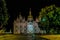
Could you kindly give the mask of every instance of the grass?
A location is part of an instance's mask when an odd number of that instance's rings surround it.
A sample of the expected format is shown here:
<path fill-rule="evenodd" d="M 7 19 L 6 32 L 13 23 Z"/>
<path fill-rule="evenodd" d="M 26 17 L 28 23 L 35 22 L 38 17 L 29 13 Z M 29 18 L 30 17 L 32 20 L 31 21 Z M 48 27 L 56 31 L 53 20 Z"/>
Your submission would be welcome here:
<path fill-rule="evenodd" d="M 24 36 L 16 35 L 9 34 L 11 35 L 8 34 L 6 35 L 2 35 L 0 36 L 0 40 L 24 40 L 26 38 Z"/>
<path fill-rule="evenodd" d="M 27 36 L 19 35 L 7 34 L 5 35 L 0 35 L 0 40 L 27 40 Z M 60 35 L 36 35 L 36 40 L 42 40 L 40 39 L 49 40 L 47 39 L 52 40 L 60 40 Z"/>
<path fill-rule="evenodd" d="M 39 36 L 50 40 L 60 40 L 60 35 L 42 35 L 44 36 Z"/>

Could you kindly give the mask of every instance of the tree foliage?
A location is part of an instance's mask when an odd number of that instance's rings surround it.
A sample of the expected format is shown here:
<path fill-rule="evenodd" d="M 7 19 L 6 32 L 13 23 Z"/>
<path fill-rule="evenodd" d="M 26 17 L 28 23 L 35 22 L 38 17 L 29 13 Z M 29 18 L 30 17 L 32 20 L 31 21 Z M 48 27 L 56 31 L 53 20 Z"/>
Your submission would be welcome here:
<path fill-rule="evenodd" d="M 40 22 L 42 27 L 46 27 L 47 29 L 56 27 L 57 29 L 58 24 L 60 27 L 60 7 L 58 7 L 54 5 L 49 5 L 51 6 L 47 6 L 44 8 L 42 8 L 40 12 L 41 20 Z"/>
<path fill-rule="evenodd" d="M 2 0 L 1 3 L 2 4 L 0 12 L 0 24 L 2 25 L 6 25 L 9 18 L 8 12 L 7 11 L 6 4 L 5 0 Z"/>

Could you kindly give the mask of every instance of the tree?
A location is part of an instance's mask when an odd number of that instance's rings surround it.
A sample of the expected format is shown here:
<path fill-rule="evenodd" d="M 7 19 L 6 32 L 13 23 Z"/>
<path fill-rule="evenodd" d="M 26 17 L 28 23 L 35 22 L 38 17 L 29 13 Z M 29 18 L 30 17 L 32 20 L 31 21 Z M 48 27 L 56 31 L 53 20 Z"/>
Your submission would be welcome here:
<path fill-rule="evenodd" d="M 56 26 L 58 26 L 59 25 L 60 27 L 60 11 L 60 7 L 56 7 L 55 5 L 50 5 L 52 6 L 48 6 L 46 7 L 41 9 L 40 13 L 41 19 L 40 20 L 41 26 L 47 30 L 48 33 L 51 29 L 51 28 L 55 29 L 53 28 L 60 28 Z"/>
<path fill-rule="evenodd" d="M 0 4 L 2 4 L 0 12 L 0 22 L 1 26 L 6 25 L 9 18 L 8 12 L 7 11 L 6 4 L 5 0 L 0 1 L 3 2 Z"/>

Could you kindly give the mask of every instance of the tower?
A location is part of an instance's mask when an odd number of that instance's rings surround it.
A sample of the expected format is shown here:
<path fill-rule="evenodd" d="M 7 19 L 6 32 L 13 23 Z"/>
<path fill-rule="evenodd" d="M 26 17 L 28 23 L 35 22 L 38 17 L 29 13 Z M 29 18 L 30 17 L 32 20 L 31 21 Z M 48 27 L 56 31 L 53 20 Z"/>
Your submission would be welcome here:
<path fill-rule="evenodd" d="M 14 27 L 13 26 L 14 30 L 13 28 L 14 31 L 14 34 L 20 34 L 20 31 L 21 27 L 20 29 L 21 23 L 20 21 L 22 20 L 21 12 L 18 18 L 17 16 L 17 19 L 13 21 L 15 22 L 13 23 Z"/>
<path fill-rule="evenodd" d="M 35 23 L 36 21 L 38 24 L 39 20 L 37 16 L 35 19 Z"/>
<path fill-rule="evenodd" d="M 29 21 L 33 20 L 33 16 L 31 14 L 31 9 L 30 7 L 29 14 L 29 15 L 27 19 L 29 20 L 27 21 Z"/>
<path fill-rule="evenodd" d="M 21 11 L 19 14 L 19 20 L 21 21 L 23 18 L 21 14 Z"/>

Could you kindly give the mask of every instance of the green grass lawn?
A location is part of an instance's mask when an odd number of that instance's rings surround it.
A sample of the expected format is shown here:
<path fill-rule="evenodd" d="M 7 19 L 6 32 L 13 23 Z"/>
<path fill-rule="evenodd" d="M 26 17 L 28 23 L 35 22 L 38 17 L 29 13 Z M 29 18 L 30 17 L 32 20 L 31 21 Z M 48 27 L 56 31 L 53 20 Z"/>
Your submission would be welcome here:
<path fill-rule="evenodd" d="M 18 35 L 14 35 L 10 34 L 11 35 L 6 34 L 8 35 L 2 35 L 0 36 L 0 40 L 26 40 L 25 36 Z"/>
<path fill-rule="evenodd" d="M 0 40 L 28 40 L 28 37 L 23 35 L 15 35 L 11 34 L 8 34 L 4 35 L 0 35 Z M 60 35 L 36 35 L 35 39 L 36 37 L 36 40 L 43 40 L 41 39 L 48 40 L 60 40 Z M 30 37 L 30 39 L 31 39 L 31 38 Z"/>
<path fill-rule="evenodd" d="M 32 38 L 30 38 L 25 35 L 26 36 L 22 35 L 17 35 L 9 34 L 5 34 L 7 35 L 2 35 L 0 36 L 0 40 L 30 40 Z M 41 40 L 41 38 L 37 37 L 36 36 L 36 40 Z"/>

